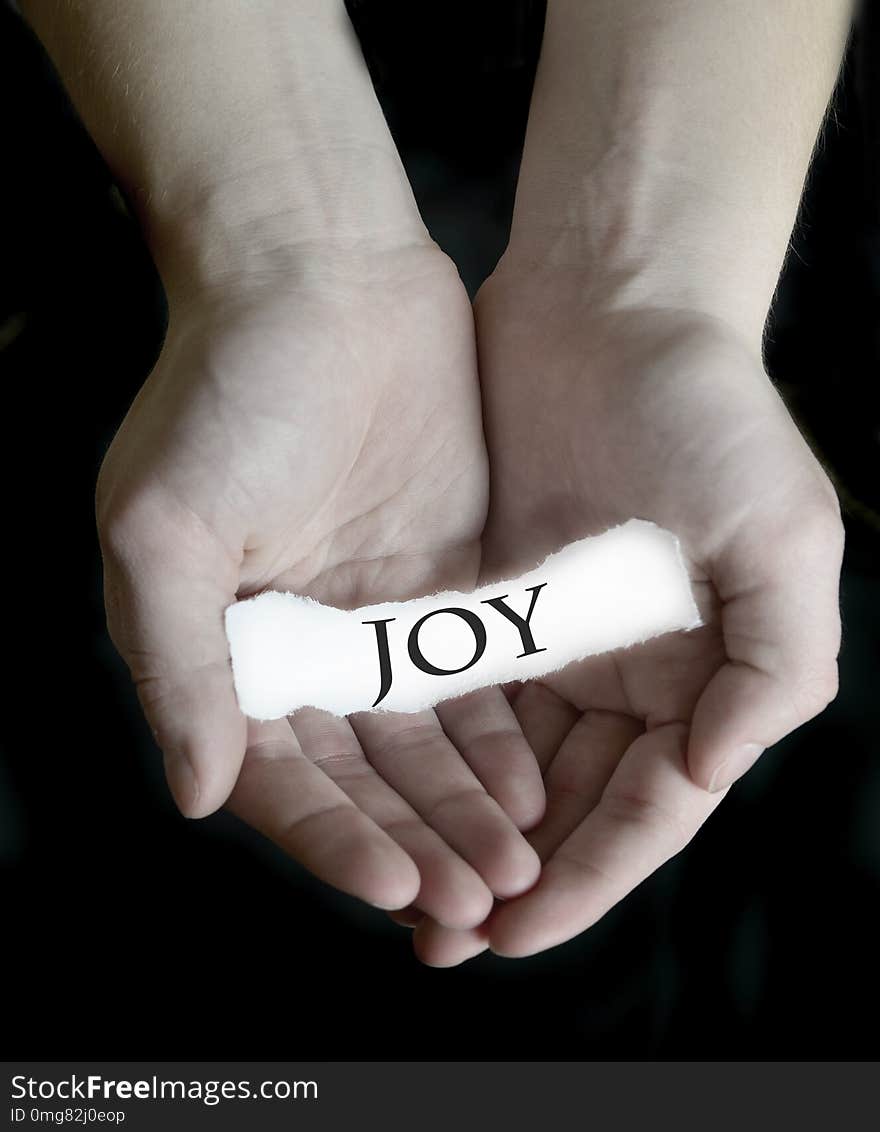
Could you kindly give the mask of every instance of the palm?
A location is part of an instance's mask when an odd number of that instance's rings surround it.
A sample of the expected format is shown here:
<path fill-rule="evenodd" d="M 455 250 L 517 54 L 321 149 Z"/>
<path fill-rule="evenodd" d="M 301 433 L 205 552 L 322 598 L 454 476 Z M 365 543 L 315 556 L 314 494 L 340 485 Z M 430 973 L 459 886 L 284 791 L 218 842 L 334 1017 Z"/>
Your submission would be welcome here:
<path fill-rule="evenodd" d="M 749 595 L 763 584 L 762 557 L 775 552 L 769 534 L 784 546 L 787 532 L 828 486 L 757 362 L 726 329 L 680 315 L 652 312 L 585 317 L 576 301 L 544 285 L 529 294 L 493 278 L 478 300 L 478 342 L 493 489 L 483 557 L 487 579 L 529 567 L 551 550 L 635 517 L 650 519 L 680 535 L 705 627 L 688 634 L 670 634 L 638 647 L 582 662 L 513 692 L 514 709 L 543 769 L 547 798 L 546 816 L 529 838 L 547 863 L 536 890 L 501 907 L 482 931 L 456 937 L 425 923 L 416 944 L 429 962 L 455 962 L 490 943 L 504 954 L 524 954 L 560 942 L 588 926 L 664 860 L 683 847 L 724 794 L 710 794 L 693 780 L 701 770 L 694 743 L 735 727 L 739 711 L 725 688 L 729 671 L 740 666 L 758 679 L 769 663 L 773 633 L 750 603 Z"/>
<path fill-rule="evenodd" d="M 160 363 L 127 417 L 102 473 L 103 493 L 158 495 L 164 516 L 185 516 L 197 565 L 189 587 L 210 588 L 213 609 L 265 588 L 290 589 L 342 607 L 475 584 L 488 489 L 469 303 L 449 262 L 433 252 L 414 254 L 368 285 L 347 286 L 334 279 L 194 306 L 177 317 Z M 448 706 L 441 721 L 432 711 L 413 718 L 387 715 L 340 720 L 308 708 L 286 722 L 248 726 L 247 753 L 230 802 L 236 811 L 332 883 L 392 908 L 413 900 L 443 922 L 462 925 L 479 921 L 497 895 L 521 891 L 534 877 L 538 862 L 484 784 L 511 809 L 541 806 L 541 787 L 504 696 L 496 691 Z M 231 701 L 224 658 L 211 654 L 218 673 L 213 702 L 216 742 L 244 741 L 244 723 Z M 499 781 L 486 747 L 504 736 L 522 770 L 521 790 Z M 143 688 L 154 685 L 155 662 L 149 650 L 140 649 L 134 676 Z M 239 767 L 232 756 L 227 769 L 233 783 Z"/>

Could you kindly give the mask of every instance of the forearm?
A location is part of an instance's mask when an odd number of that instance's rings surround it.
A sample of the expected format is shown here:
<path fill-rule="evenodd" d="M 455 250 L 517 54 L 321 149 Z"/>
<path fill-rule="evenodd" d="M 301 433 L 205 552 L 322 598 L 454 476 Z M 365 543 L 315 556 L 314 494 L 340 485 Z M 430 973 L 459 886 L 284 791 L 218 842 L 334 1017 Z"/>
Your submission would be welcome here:
<path fill-rule="evenodd" d="M 653 0 L 549 0 L 542 56 L 536 80 L 516 202 L 510 253 L 533 264 L 571 270 L 595 291 L 591 298 L 630 308 L 656 302 L 721 317 L 758 341 L 784 258 L 811 155 L 837 75 L 850 23 L 849 0 L 773 0 L 681 0 L 660 4 Z"/>
<path fill-rule="evenodd" d="M 248 0 L 25 0 L 21 8 L 54 60 L 80 114 L 139 215 L 166 285 L 178 286 L 250 272 L 270 271 L 286 256 L 331 255 L 336 251 L 362 256 L 377 248 L 423 240 L 426 235 L 341 0 Z"/>

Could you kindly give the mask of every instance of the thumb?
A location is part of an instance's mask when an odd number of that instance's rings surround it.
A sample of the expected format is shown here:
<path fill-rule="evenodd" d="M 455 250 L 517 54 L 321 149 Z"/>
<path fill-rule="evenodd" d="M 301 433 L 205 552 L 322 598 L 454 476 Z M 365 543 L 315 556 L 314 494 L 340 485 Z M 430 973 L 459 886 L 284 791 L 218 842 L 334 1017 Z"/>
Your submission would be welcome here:
<path fill-rule="evenodd" d="M 747 771 L 765 749 L 823 710 L 837 693 L 837 656 L 841 636 L 838 589 L 843 547 L 843 529 L 836 511 L 825 504 L 796 515 L 797 526 L 757 525 L 746 534 L 739 534 L 719 557 L 712 575 L 723 604 L 722 627 L 727 660 L 705 688 L 694 712 L 688 751 L 689 768 L 694 781 L 710 791 L 723 790 Z"/>
<path fill-rule="evenodd" d="M 131 672 L 143 710 L 164 756 L 168 784 L 182 814 L 191 818 L 207 816 L 224 803 L 236 782 L 245 752 L 247 724 L 236 702 L 223 620 L 224 609 L 234 600 L 239 568 L 229 552 L 195 515 L 174 508 L 166 499 L 155 499 L 127 507 L 124 514 L 99 524 L 105 575 L 104 590 L 109 634 Z"/>

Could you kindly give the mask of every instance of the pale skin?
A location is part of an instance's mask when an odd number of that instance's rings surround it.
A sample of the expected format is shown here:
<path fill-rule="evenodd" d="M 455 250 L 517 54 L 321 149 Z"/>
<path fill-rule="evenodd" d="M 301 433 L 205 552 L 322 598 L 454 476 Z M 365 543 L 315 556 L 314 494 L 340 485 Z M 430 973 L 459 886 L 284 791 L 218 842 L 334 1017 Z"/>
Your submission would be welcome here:
<path fill-rule="evenodd" d="M 453 965 L 488 947 L 508 956 L 530 954 L 580 933 L 686 843 L 760 752 L 822 709 L 835 692 L 841 528 L 834 492 L 763 372 L 760 336 L 848 29 L 847 4 L 675 3 L 550 1 L 508 252 L 477 298 L 476 323 L 454 268 L 427 237 L 340 5 L 265 3 L 31 3 L 22 5 L 53 56 L 84 119 L 137 207 L 169 295 L 170 331 L 160 362 L 134 403 L 103 465 L 97 497 L 110 631 L 133 675 L 182 811 L 200 817 L 225 803 L 325 880 L 416 925 L 415 950 L 428 964 Z M 477 694 L 418 717 L 364 716 L 345 721 L 308 711 L 275 725 L 248 725 L 236 707 L 221 623 L 225 605 L 262 587 L 287 588 L 345 606 L 512 576 L 558 546 L 636 515 L 680 534 L 707 627 L 573 667 L 543 682 Z"/>
<path fill-rule="evenodd" d="M 580 665 L 513 694 L 514 707 L 542 767 L 547 795 L 546 817 L 529 836 L 545 863 L 534 890 L 503 905 L 478 930 L 453 934 L 423 918 L 415 930 L 416 950 L 426 962 L 451 966 L 486 948 L 517 957 L 558 944 L 587 928 L 692 838 L 730 786 L 772 744 L 823 709 L 837 692 L 838 592 L 843 536 L 835 492 L 781 403 L 761 364 L 761 336 L 820 123 L 833 87 L 850 22 L 847 4 L 588 3 L 550 0 L 508 251 L 476 300 L 477 334 L 492 488 L 482 567 L 489 578 L 520 557 L 606 528 L 632 515 L 652 518 L 681 536 L 706 628 Z"/>
<path fill-rule="evenodd" d="M 235 701 L 222 618 L 229 602 L 264 587 L 288 587 L 338 605 L 354 605 L 476 583 L 488 490 L 471 309 L 457 272 L 426 235 L 342 5 L 269 3 L 112 3 L 32 4 L 27 11 L 58 61 L 81 111 L 137 207 L 169 295 L 170 329 L 159 364 L 139 394 L 104 461 L 96 494 L 109 630 L 131 672 L 166 763 L 170 787 L 184 814 L 203 817 L 225 803 L 326 881 L 383 909 L 415 904 L 444 924 L 461 929 L 484 921 L 495 896 L 510 897 L 534 884 L 540 863 L 517 827 L 534 824 L 544 810 L 541 776 L 503 692 L 492 689 L 434 714 L 337 720 L 308 711 L 275 725 L 248 725 Z"/>

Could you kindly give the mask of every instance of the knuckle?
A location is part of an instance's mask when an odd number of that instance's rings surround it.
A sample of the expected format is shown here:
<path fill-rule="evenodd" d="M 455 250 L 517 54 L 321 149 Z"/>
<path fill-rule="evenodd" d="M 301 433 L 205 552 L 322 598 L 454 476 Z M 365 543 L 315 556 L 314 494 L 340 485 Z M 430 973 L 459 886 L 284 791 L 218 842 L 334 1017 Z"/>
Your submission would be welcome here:
<path fill-rule="evenodd" d="M 669 846 L 670 855 L 678 852 L 688 844 L 692 836 L 692 832 L 682 818 L 673 812 L 638 794 L 606 791 L 602 804 L 613 821 L 628 825 L 636 825 L 652 835 L 659 837 Z"/>
<path fill-rule="evenodd" d="M 480 786 L 468 786 L 453 791 L 440 797 L 426 807 L 423 817 L 429 824 L 442 818 L 451 810 L 454 814 L 457 809 L 460 813 L 474 803 L 482 803 L 488 796 Z"/>
<path fill-rule="evenodd" d="M 799 550 L 813 558 L 837 557 L 842 551 L 845 538 L 845 533 L 836 496 L 829 484 L 831 497 L 817 501 L 799 516 L 797 541 Z"/>
<path fill-rule="evenodd" d="M 792 697 L 798 716 L 804 721 L 812 718 L 820 713 L 836 698 L 839 688 L 839 675 L 836 662 L 816 671 L 800 674 L 793 687 Z"/>
<path fill-rule="evenodd" d="M 840 501 L 835 487 L 828 475 L 820 465 L 818 468 L 819 476 L 819 487 L 824 505 L 840 523 L 841 515 Z"/>
<path fill-rule="evenodd" d="M 148 540 L 155 528 L 150 515 L 150 509 L 145 498 L 138 493 L 133 493 L 123 500 L 115 499 L 110 502 L 103 498 L 99 492 L 97 499 L 97 523 L 102 552 L 114 561 L 124 560 L 141 544 Z"/>
<path fill-rule="evenodd" d="M 99 541 L 105 561 L 124 573 L 138 562 L 150 561 L 159 562 L 164 561 L 170 548 L 182 555 L 186 549 L 202 545 L 206 540 L 195 537 L 202 532 L 195 532 L 182 521 L 179 511 L 161 489 L 138 486 L 122 491 L 118 491 L 106 498 L 96 496 L 96 513 Z"/>
<path fill-rule="evenodd" d="M 394 732 L 384 735 L 371 746 L 370 761 L 381 763 L 395 763 L 402 760 L 408 760 L 414 753 L 434 749 L 443 738 L 432 724 L 419 722 L 407 725 Z"/>
<path fill-rule="evenodd" d="M 309 756 L 311 762 L 339 785 L 368 778 L 375 773 L 360 749 L 352 746 L 339 745 L 327 750 L 312 752 Z"/>

